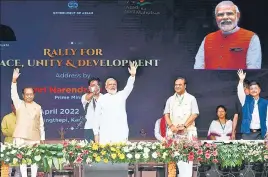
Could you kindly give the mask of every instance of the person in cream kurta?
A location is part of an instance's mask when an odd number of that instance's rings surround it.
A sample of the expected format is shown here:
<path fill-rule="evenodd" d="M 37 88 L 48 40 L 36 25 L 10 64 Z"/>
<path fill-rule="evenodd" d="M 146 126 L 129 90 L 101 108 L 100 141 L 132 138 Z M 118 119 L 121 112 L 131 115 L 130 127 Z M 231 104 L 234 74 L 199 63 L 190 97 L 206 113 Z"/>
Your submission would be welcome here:
<path fill-rule="evenodd" d="M 190 141 L 197 137 L 197 130 L 195 126 L 195 120 L 199 114 L 199 111 L 196 99 L 194 96 L 186 92 L 186 79 L 181 77 L 176 79 L 174 88 L 176 93 L 167 100 L 166 105 L 164 112 L 165 117 L 168 127 L 167 136 L 175 138 L 188 138 Z M 180 172 L 180 177 L 192 177 L 192 162 L 187 163 L 181 161 L 177 163 Z"/>
<path fill-rule="evenodd" d="M 137 66 L 136 62 L 134 63 L 130 62 L 130 66 L 129 70 L 130 76 L 125 87 L 122 91 L 117 92 L 117 83 L 115 79 L 111 78 L 107 79 L 105 85 L 105 89 L 109 92 L 105 94 L 99 98 L 98 103 L 96 107 L 95 113 L 96 123 L 93 129 L 95 137 L 95 142 L 102 143 L 100 144 L 113 143 L 126 142 L 128 139 L 129 131 L 127 119 L 126 106 L 126 100 L 130 94 L 133 88 L 134 84 Z"/>
<path fill-rule="evenodd" d="M 34 97 L 34 92 L 33 88 L 23 88 L 23 100 L 20 99 L 17 90 L 17 80 L 20 74 L 18 68 L 14 69 L 11 88 L 11 97 L 13 102 L 16 109 L 16 113 L 17 119 L 16 126 L 13 135 L 14 141 L 13 141 L 16 146 L 27 145 L 31 145 L 35 144 L 44 143 L 45 137 L 44 124 L 41 107 L 40 105 L 33 101 Z M 36 164 L 32 164 L 31 167 L 31 176 L 36 177 L 38 168 Z M 24 164 L 20 166 L 22 177 L 27 177 L 27 166 Z"/>

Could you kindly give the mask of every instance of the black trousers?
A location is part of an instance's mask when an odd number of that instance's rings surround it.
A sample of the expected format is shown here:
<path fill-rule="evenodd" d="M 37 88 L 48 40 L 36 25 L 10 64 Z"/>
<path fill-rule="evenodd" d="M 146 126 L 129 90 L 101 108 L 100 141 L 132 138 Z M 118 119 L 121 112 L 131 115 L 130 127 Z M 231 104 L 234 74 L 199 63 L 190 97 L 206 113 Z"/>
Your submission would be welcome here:
<path fill-rule="evenodd" d="M 242 134 L 242 139 L 245 140 L 262 140 L 261 133 L 260 131 L 256 132 L 252 132 L 248 134 Z"/>
<path fill-rule="evenodd" d="M 94 136 L 93 129 L 84 129 L 84 136 L 85 140 L 87 140 L 89 142 L 94 141 Z"/>
<path fill-rule="evenodd" d="M 241 140 L 242 138 L 242 133 L 236 133 L 235 137 L 236 135 L 235 139 L 237 140 Z"/>

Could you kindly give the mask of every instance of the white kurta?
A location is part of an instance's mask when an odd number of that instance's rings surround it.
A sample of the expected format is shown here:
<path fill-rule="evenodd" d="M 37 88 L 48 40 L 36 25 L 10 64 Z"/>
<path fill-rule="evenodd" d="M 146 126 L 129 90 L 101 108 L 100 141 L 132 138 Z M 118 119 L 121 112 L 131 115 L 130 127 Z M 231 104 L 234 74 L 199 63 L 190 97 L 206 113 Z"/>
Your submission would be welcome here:
<path fill-rule="evenodd" d="M 196 98 L 192 95 L 186 92 L 182 95 L 180 95 L 176 94 L 176 93 L 167 100 L 164 112 L 164 114 L 169 114 L 172 124 L 176 126 L 180 124 L 185 124 L 188 119 L 191 115 L 195 114 L 199 115 L 199 110 Z M 190 141 L 194 138 L 192 137 L 197 137 L 197 130 L 195 126 L 195 120 L 186 130 L 186 134 L 182 135 L 183 136 L 178 135 L 174 135 L 178 138 L 187 136 Z M 168 136 L 174 136 L 171 130 L 169 128 L 167 132 Z"/>
<path fill-rule="evenodd" d="M 175 94 L 168 99 L 166 103 L 166 108 L 165 106 L 164 114 L 169 114 L 173 125 L 177 126 L 177 125 L 181 124 L 185 124 L 185 123 L 191 115 L 195 114 L 199 115 L 199 111 L 197 102 L 195 97 L 185 91 L 186 92 L 182 95 Z M 181 161 L 180 160 L 177 164 L 180 172 L 179 176 L 182 177 L 192 177 L 193 162 L 191 160 L 189 163 Z M 187 136 L 190 141 L 194 138 L 192 137 L 197 137 L 197 130 L 195 126 L 195 125 L 194 121 L 186 130 L 186 134 L 182 135 L 183 136 L 178 135 L 174 135 L 174 138 L 181 138 Z M 172 131 L 169 128 L 168 133 L 169 135 L 173 135 Z"/>
<path fill-rule="evenodd" d="M 99 143 L 103 144 L 110 143 L 124 142 L 128 140 L 129 131 L 127 119 L 126 106 L 126 100 L 131 92 L 133 88 L 135 79 L 135 77 L 130 76 L 125 87 L 122 91 L 120 91 L 113 95 L 108 93 L 99 98 L 96 108 L 95 112 L 96 124 L 93 129 L 95 135 L 99 134 Z"/>

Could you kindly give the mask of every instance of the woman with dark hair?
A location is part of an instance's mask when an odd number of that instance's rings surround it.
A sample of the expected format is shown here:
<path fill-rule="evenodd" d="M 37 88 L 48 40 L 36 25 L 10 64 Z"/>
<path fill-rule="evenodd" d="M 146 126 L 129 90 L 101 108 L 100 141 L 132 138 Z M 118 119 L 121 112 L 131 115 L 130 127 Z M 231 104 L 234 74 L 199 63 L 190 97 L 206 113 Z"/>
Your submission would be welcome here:
<path fill-rule="evenodd" d="M 227 110 L 225 106 L 221 105 L 217 106 L 216 110 L 217 118 L 218 116 L 217 120 L 213 120 L 210 126 L 208 133 L 208 139 L 211 140 L 229 140 L 231 139 L 232 131 L 232 122 L 231 120 L 227 120 Z"/>

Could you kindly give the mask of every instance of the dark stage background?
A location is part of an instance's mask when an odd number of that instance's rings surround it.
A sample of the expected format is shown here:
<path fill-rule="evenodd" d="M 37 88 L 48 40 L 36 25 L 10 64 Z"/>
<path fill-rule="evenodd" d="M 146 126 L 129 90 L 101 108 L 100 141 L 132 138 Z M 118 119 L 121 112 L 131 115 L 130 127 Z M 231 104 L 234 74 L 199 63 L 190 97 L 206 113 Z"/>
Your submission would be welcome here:
<path fill-rule="evenodd" d="M 139 67 L 134 89 L 127 102 L 128 119 L 131 139 L 140 137 L 153 138 L 153 129 L 156 120 L 162 116 L 163 108 L 168 97 L 173 94 L 174 79 L 179 76 L 187 77 L 188 83 L 187 90 L 197 98 L 200 114 L 197 120 L 197 125 L 200 136 L 206 136 L 209 125 L 215 117 L 215 109 L 218 104 L 227 105 L 229 118 L 233 117 L 234 102 L 236 98 L 237 75 L 235 71 L 215 71 L 193 70 L 194 58 L 203 39 L 207 34 L 216 30 L 214 15 L 215 6 L 221 1 L 215 0 L 167 0 L 143 1 L 142 5 L 138 5 L 139 0 L 127 1 L 105 1 L 77 1 L 73 3 L 69 1 L 1 1 L 1 23 L 12 28 L 18 41 L 9 42 L 1 41 L 1 61 L 12 59 L 20 60 L 24 66 L 21 70 L 22 73 L 19 80 L 19 90 L 27 85 L 37 88 L 47 88 L 47 93 L 36 93 L 36 101 L 41 104 L 44 110 L 57 109 L 57 113 L 44 115 L 47 138 L 59 138 L 58 130 L 62 127 L 66 130 L 66 137 L 81 137 L 82 131 L 75 128 L 83 113 L 80 97 L 83 93 L 75 93 L 63 94 L 50 92 L 49 87 L 72 88 L 87 87 L 88 77 L 99 76 L 103 82 L 108 76 L 113 76 L 118 79 L 120 89 L 124 88 L 128 75 L 127 67 L 82 67 L 78 68 L 66 67 L 27 67 L 27 60 L 50 59 L 43 55 L 44 48 L 56 49 L 76 48 L 74 49 L 101 48 L 104 56 L 93 56 L 86 59 L 101 59 L 108 60 L 137 59 L 158 60 L 158 66 Z M 267 56 L 268 48 L 268 41 L 267 28 L 260 19 L 265 16 L 263 1 L 256 1 L 252 6 L 252 1 L 246 0 L 235 1 L 241 12 L 241 18 L 239 26 L 253 31 L 259 36 L 261 42 L 263 59 L 262 66 L 263 70 L 253 71 L 248 71 L 247 78 L 259 80 L 262 85 L 262 96 L 267 98 L 268 64 Z M 13 67 L 1 67 L 1 117 L 10 112 L 10 86 Z M 81 56 L 73 56 L 69 57 L 59 57 L 56 59 L 65 59 L 79 60 Z M 59 78 L 63 74 L 75 74 L 76 78 Z M 59 99 L 59 96 L 77 96 L 72 99 Z M 61 12 L 72 12 L 77 14 L 58 14 Z"/>

